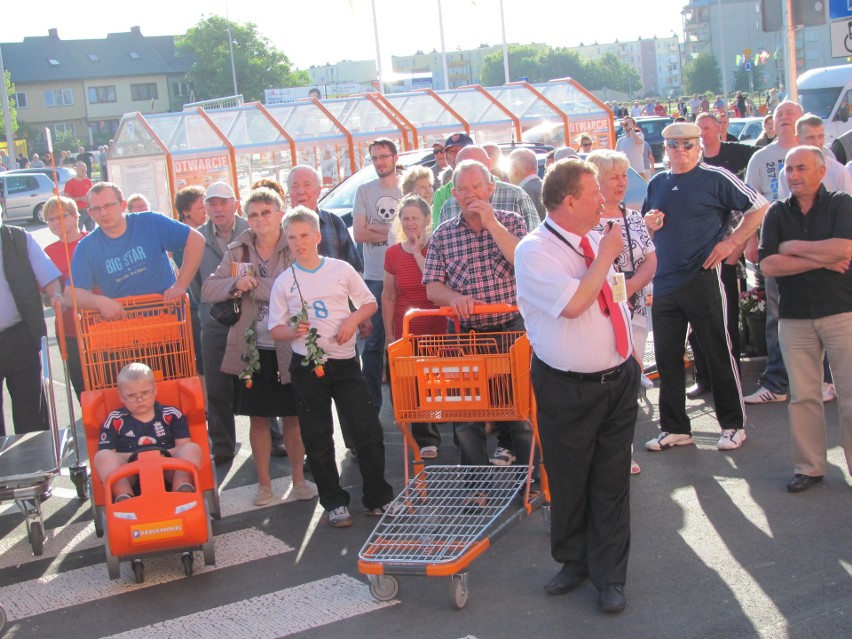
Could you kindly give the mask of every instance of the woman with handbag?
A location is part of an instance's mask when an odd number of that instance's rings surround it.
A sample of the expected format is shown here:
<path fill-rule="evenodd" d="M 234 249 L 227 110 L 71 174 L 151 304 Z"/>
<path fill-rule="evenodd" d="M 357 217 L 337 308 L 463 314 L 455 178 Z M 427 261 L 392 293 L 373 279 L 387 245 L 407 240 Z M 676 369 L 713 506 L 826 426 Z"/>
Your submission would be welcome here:
<path fill-rule="evenodd" d="M 242 206 L 250 228 L 240 234 L 229 246 L 218 269 L 204 282 L 201 293 L 203 301 L 211 304 L 239 300 L 237 319 L 230 329 L 221 369 L 225 373 L 237 376 L 234 386 L 234 409 L 236 414 L 250 416 L 250 443 L 258 477 L 258 489 L 253 501 L 254 506 L 265 506 L 273 501 L 270 472 L 271 437 L 269 427 L 269 417 L 282 417 L 284 439 L 289 455 L 292 471 L 292 491 L 289 498 L 308 500 L 317 496 L 316 487 L 305 481 L 303 468 L 304 452 L 288 369 L 291 356 L 289 343 L 272 341 L 268 328 L 268 308 L 270 292 L 276 277 L 289 266 L 286 238 L 281 227 L 285 207 L 280 196 L 270 189 L 258 188 L 251 192 Z"/>
<path fill-rule="evenodd" d="M 628 182 L 629 159 L 625 154 L 610 150 L 595 150 L 585 158 L 597 168 L 601 194 L 605 201 L 600 223 L 592 229 L 602 233 L 605 225 L 614 221 L 620 225 L 624 248 L 613 264 L 614 270 L 625 274 L 627 297 L 632 309 L 631 329 L 633 334 L 634 356 L 644 369 L 643 358 L 649 327 L 649 312 L 646 288 L 653 278 L 657 263 L 654 246 L 640 213 L 625 206 L 623 202 Z M 631 474 L 638 474 L 641 469 L 634 459 L 631 464 Z M 654 385 L 646 376 L 642 375 L 643 388 L 650 388 Z"/>

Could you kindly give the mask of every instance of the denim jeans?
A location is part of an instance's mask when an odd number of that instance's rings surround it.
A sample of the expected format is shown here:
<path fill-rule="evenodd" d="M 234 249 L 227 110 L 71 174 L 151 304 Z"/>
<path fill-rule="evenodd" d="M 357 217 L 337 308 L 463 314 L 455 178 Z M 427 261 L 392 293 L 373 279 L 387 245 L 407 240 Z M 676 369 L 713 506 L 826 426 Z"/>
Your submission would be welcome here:
<path fill-rule="evenodd" d="M 383 281 L 375 280 L 366 280 L 367 286 L 376 299 L 378 309 L 372 318 L 372 331 L 364 342 L 362 357 L 362 368 L 367 384 L 372 402 L 377 412 L 381 412 L 382 402 L 382 389 L 381 380 L 384 363 L 385 332 L 382 314 L 381 300 L 383 289 Z"/>
<path fill-rule="evenodd" d="M 763 386 L 777 394 L 788 394 L 788 377 L 778 337 L 779 299 L 779 293 L 776 278 L 765 277 L 765 287 L 767 307 L 766 328 L 766 338 L 768 358 L 763 375 L 764 381 Z"/>

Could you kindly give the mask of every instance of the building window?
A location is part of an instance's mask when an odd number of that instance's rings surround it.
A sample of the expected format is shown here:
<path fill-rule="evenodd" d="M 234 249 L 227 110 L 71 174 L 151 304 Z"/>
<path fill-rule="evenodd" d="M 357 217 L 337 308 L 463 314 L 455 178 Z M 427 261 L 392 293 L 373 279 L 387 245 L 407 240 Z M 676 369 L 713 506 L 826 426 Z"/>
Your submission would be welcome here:
<path fill-rule="evenodd" d="M 75 134 L 74 123 L 54 123 L 54 124 L 47 125 L 51 132 L 51 134 L 54 139 L 60 134 L 64 133 L 68 133 L 73 136 Z"/>
<path fill-rule="evenodd" d="M 187 83 L 178 81 L 172 83 L 172 89 L 174 97 L 183 97 L 189 93 Z M 325 82 L 324 78 L 322 83 L 326 83 Z"/>
<path fill-rule="evenodd" d="M 14 95 L 15 104 L 18 109 L 23 109 L 28 108 L 28 101 L 26 92 L 16 92 Z"/>
<path fill-rule="evenodd" d="M 58 60 L 51 58 L 47 60 L 51 66 L 59 66 L 59 64 L 60 64 Z"/>
<path fill-rule="evenodd" d="M 129 57 L 133 60 L 138 60 L 140 59 L 140 55 L 136 52 L 135 51 L 131 51 L 130 53 L 129 51 Z"/>
<path fill-rule="evenodd" d="M 73 92 L 70 88 L 68 89 L 49 90 L 45 91 L 45 106 L 49 107 L 73 105 Z"/>
<path fill-rule="evenodd" d="M 98 56 L 95 54 L 88 54 L 88 59 L 93 62 L 98 62 L 99 60 Z"/>
<path fill-rule="evenodd" d="M 131 99 L 134 101 L 138 101 L 158 99 L 157 83 L 146 83 L 144 84 L 131 84 Z"/>
<path fill-rule="evenodd" d="M 88 87 L 88 97 L 90 104 L 107 103 L 112 103 L 116 102 L 116 95 L 115 86 L 103 86 L 99 87 Z"/>

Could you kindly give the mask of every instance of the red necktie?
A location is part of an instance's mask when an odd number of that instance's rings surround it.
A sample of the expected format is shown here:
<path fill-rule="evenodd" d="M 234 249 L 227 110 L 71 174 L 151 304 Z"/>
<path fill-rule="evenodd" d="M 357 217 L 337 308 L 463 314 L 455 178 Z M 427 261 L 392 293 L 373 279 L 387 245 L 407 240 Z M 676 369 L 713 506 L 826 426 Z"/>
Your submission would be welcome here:
<path fill-rule="evenodd" d="M 612 323 L 616 341 L 616 347 L 619 354 L 624 357 L 627 357 L 629 352 L 629 340 L 626 323 L 624 317 L 618 304 L 614 301 L 609 283 L 605 280 L 597 298 L 602 313 L 609 316 Z M 591 246 L 587 237 L 583 236 L 580 240 L 580 246 L 588 266 L 595 258 L 595 254 Z"/>

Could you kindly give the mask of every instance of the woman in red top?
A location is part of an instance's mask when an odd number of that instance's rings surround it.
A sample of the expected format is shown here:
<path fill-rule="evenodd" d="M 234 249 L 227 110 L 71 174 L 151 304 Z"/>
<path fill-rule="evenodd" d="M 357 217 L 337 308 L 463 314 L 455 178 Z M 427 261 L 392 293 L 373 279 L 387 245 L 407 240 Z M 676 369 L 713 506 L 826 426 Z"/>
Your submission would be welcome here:
<path fill-rule="evenodd" d="M 62 288 L 64 289 L 70 270 L 70 263 L 79 241 L 87 234 L 78 230 L 78 209 L 71 198 L 53 196 L 43 206 L 43 216 L 51 232 L 60 239 L 44 248 L 45 252 L 62 273 Z M 73 308 L 66 308 L 61 316 L 65 332 L 68 369 L 71 382 L 78 399 L 84 389 L 83 376 L 76 330 L 74 319 Z"/>
<path fill-rule="evenodd" d="M 431 208 L 420 195 L 408 194 L 399 203 L 397 226 L 399 242 L 388 248 L 385 255 L 385 270 L 382 300 L 382 314 L 388 343 L 401 338 L 403 317 L 410 308 L 432 309 L 437 307 L 427 297 L 426 288 L 421 282 L 431 227 Z M 440 435 L 435 425 L 430 423 L 417 423 L 412 425 L 412 434 L 420 447 L 422 458 L 436 458 L 440 442 Z M 422 317 L 410 322 L 410 333 L 419 335 L 446 334 L 447 320 L 443 317 Z"/>

